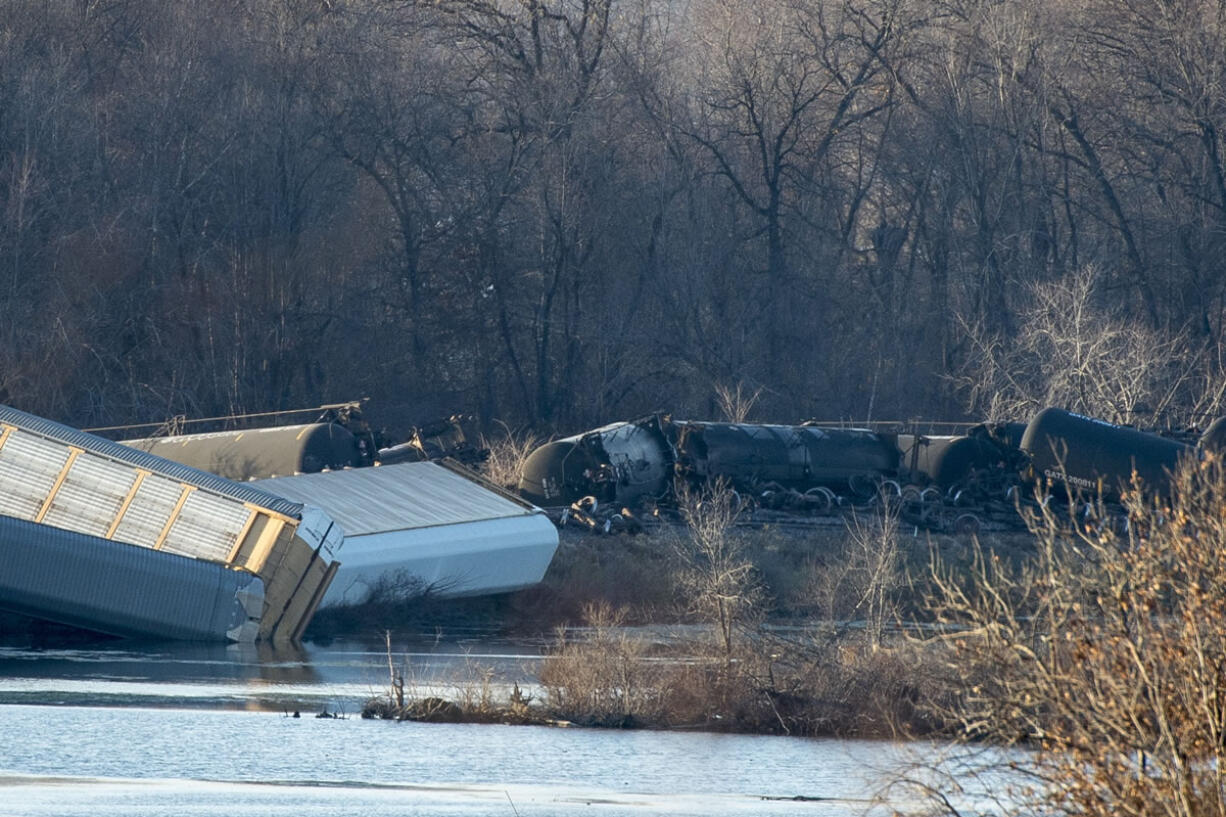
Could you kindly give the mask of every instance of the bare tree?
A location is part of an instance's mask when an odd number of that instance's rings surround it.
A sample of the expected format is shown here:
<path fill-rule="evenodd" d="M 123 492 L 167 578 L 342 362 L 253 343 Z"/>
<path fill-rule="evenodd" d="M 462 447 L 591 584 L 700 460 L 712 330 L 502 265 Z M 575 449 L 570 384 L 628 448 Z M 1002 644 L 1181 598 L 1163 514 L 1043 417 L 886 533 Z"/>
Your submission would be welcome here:
<path fill-rule="evenodd" d="M 840 182 L 830 166 L 837 165 L 841 143 L 857 134 L 857 126 L 888 110 L 894 102 L 894 87 L 886 55 L 906 28 L 899 19 L 897 4 L 879 3 L 857 6 L 846 3 L 795 4 L 781 0 L 736 3 L 714 0 L 699 7 L 693 48 L 700 102 L 684 132 L 708 154 L 715 172 L 726 180 L 732 196 L 749 214 L 754 226 L 747 235 L 762 251 L 746 270 L 762 279 L 757 307 L 764 309 L 761 325 L 767 342 L 762 357 L 775 380 L 787 353 L 780 314 L 789 306 L 780 296 L 795 293 L 791 259 L 798 234 L 815 227 L 805 224 L 805 211 L 830 213 L 839 193 L 819 189 Z M 845 243 L 855 219 L 855 203 L 849 212 L 839 213 L 835 244 Z"/>
<path fill-rule="evenodd" d="M 682 489 L 677 505 L 686 524 L 688 534 L 678 545 L 683 570 L 682 585 L 692 613 L 715 626 L 719 647 L 726 661 L 732 660 L 738 630 L 758 617 L 762 590 L 755 574 L 753 565 L 744 552 L 744 544 L 734 527 L 742 508 L 740 496 L 724 482 L 718 480 L 698 491 Z"/>
<path fill-rule="evenodd" d="M 1100 292 L 1100 275 L 1093 267 L 1085 267 L 1057 283 L 1035 284 L 1030 287 L 1031 308 L 1024 312 L 1016 335 L 1006 336 L 986 332 L 980 324 L 962 323 L 972 350 L 958 379 L 971 409 L 993 420 L 1020 420 L 1047 406 L 1058 406 L 1115 422 L 1131 423 L 1156 417 L 1175 423 L 1189 421 L 1188 414 L 1216 409 L 1213 386 L 1202 377 L 1211 360 L 1192 348 L 1184 334 L 1164 335 L 1134 320 L 1116 318 L 1104 293 Z"/>
<path fill-rule="evenodd" d="M 764 388 L 758 387 L 750 393 L 743 382 L 738 381 L 735 386 L 720 383 L 715 386 L 716 399 L 719 407 L 724 417 L 728 422 L 737 423 L 742 423 L 746 422 L 762 394 Z"/>
<path fill-rule="evenodd" d="M 1216 260 L 1223 252 L 1222 229 L 1226 224 L 1226 167 L 1223 156 L 1226 110 L 1222 92 L 1226 84 L 1226 16 L 1218 3 L 1160 1 L 1140 6 L 1118 0 L 1088 0 L 1084 5 L 1080 54 L 1084 60 L 1080 86 L 1068 93 L 1090 112 L 1084 117 L 1085 143 L 1093 145 L 1094 155 L 1086 154 L 1091 167 L 1112 181 L 1121 215 L 1115 219 L 1122 225 L 1126 217 L 1136 238 L 1125 235 L 1137 264 L 1144 263 L 1133 275 L 1153 327 L 1175 317 L 1201 338 L 1220 339 L 1224 291 Z"/>
<path fill-rule="evenodd" d="M 481 101 L 481 122 L 494 138 L 487 140 L 504 172 L 506 181 L 495 186 L 484 216 L 492 220 L 479 248 L 488 280 L 486 306 L 502 346 L 501 353 L 523 402 L 542 422 L 553 423 L 583 364 L 583 330 L 602 234 L 601 225 L 609 213 L 601 204 L 608 172 L 616 164 L 601 113 L 613 6 L 612 0 L 554 0 L 510 6 L 484 0 L 466 0 L 441 6 L 459 47 L 461 64 L 472 78 L 473 93 Z"/>
<path fill-rule="evenodd" d="M 855 602 L 850 614 L 863 616 L 866 637 L 872 650 L 879 649 L 888 627 L 896 620 L 898 611 L 898 591 L 904 583 L 901 560 L 899 510 L 897 504 L 886 498 L 882 512 L 869 518 L 853 515 L 847 522 L 848 541 L 846 551 L 849 582 L 847 588 Z"/>

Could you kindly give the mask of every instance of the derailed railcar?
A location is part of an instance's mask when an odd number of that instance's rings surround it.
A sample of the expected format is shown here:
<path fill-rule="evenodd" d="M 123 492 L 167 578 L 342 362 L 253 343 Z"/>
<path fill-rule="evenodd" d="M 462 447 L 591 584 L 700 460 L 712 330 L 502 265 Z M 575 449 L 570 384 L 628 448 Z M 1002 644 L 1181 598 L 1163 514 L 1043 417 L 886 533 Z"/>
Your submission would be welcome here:
<path fill-rule="evenodd" d="M 1065 486 L 1073 493 L 1101 495 L 1104 500 L 1115 501 L 1136 482 L 1143 491 L 1160 494 L 1169 491 L 1172 476 L 1184 458 L 1198 456 L 1196 447 L 1173 439 L 1055 408 L 1047 408 L 1037 414 L 1031 421 L 1021 442 L 1021 450 L 1028 455 L 1032 479 Z"/>
<path fill-rule="evenodd" d="M 878 480 L 897 474 L 900 454 L 894 437 L 865 430 L 781 425 L 714 423 L 653 416 L 635 421 L 616 423 L 539 446 L 524 462 L 518 492 L 528 500 L 542 506 L 566 505 L 590 496 L 600 502 L 631 506 L 645 498 L 670 498 L 677 478 L 694 485 L 722 479 L 740 491 L 769 486 L 797 491 L 823 488 L 844 493 L 854 489 L 870 493 Z"/>
<path fill-rule="evenodd" d="M 543 506 L 567 505 L 589 496 L 603 502 L 634 504 L 646 498 L 663 497 L 671 490 L 676 453 L 659 417 L 653 416 L 636 421 L 615 423 L 581 434 L 549 442 L 535 449 L 524 462 L 518 487 L 520 495 L 532 503 Z"/>
<path fill-rule="evenodd" d="M 1220 454 L 1226 451 L 1226 417 L 1219 417 L 1210 424 L 1199 438 L 1198 445 L 1203 451 L 1210 451 Z"/>
<path fill-rule="evenodd" d="M 861 429 L 826 428 L 808 425 L 740 424 L 674 420 L 677 476 L 701 482 L 723 479 L 735 486 L 746 487 L 769 484 L 800 491 L 823 487 L 839 491 L 869 491 L 877 480 L 897 474 L 900 456 L 894 436 Z"/>
<path fill-rule="evenodd" d="M 923 484 L 930 483 L 945 490 L 960 484 L 972 471 L 991 467 L 997 460 L 997 450 L 983 439 L 971 436 L 899 434 L 898 439 L 901 461 L 910 480 Z"/>
<path fill-rule="evenodd" d="M 485 482 L 467 468 L 451 460 L 386 465 L 379 467 L 269 479 L 254 484 L 272 493 L 321 508 L 345 529 L 345 560 L 324 600 L 324 605 L 362 603 L 378 587 L 416 588 L 438 597 L 499 594 L 525 589 L 541 582 L 558 546 L 558 531 L 542 510 Z"/>
<path fill-rule="evenodd" d="M 307 424 L 124 440 L 123 445 L 230 479 L 241 481 L 341 469 L 371 464 L 373 454 L 366 440 L 359 438 L 337 422 Z"/>
<path fill-rule="evenodd" d="M 971 491 L 980 495 L 1004 495 L 1018 477 L 1023 463 L 1019 445 L 1026 425 L 1018 423 L 978 425 L 962 435 L 934 435 L 900 434 L 896 438 L 900 452 L 903 481 L 922 486 L 932 485 L 944 491 Z"/>
<path fill-rule="evenodd" d="M 1079 492 L 1096 492 L 1109 502 L 1117 501 L 1135 476 L 1146 490 L 1162 492 L 1169 488 L 1170 477 L 1183 457 L 1196 454 L 1199 446 L 1049 408 L 1027 423 L 981 424 L 960 435 L 925 435 L 817 426 L 705 422 L 656 416 L 635 422 L 618 423 L 543 445 L 527 459 L 520 485 L 521 495 L 542 506 L 568 505 L 589 496 L 615 510 L 649 497 L 671 501 L 677 483 L 695 486 L 723 480 L 754 503 L 771 509 L 825 513 L 838 504 L 865 505 L 892 495 L 902 500 L 903 512 L 938 527 L 962 529 L 957 520 L 982 511 L 987 518 L 1011 517 L 1016 501 L 1030 501 L 1031 493 L 1016 494 L 1011 490 L 1026 483 L 1042 483 L 1041 489 L 1064 483 Z M 1199 450 L 1220 450 L 1226 437 L 1226 421 L 1218 421 L 1201 436 Z"/>
<path fill-rule="evenodd" d="M 344 533 L 322 511 L 143 452 L 0 405 L 0 521 L 3 525 L 0 579 L 0 608 L 118 635 L 170 638 L 293 641 L 299 639 L 334 575 Z"/>

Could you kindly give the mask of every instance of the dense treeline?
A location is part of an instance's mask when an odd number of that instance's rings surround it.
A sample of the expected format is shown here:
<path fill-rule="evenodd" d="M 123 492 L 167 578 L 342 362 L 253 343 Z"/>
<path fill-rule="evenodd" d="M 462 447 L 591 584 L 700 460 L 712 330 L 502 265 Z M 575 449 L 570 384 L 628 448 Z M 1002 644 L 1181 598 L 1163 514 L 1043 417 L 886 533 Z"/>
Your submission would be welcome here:
<path fill-rule="evenodd" d="M 227 0 L 197 4 L 136 0 L 6 0 L 0 25 L 0 401 L 80 425 L 295 407 L 369 395 L 392 424 L 457 411 L 567 431 L 660 408 L 711 416 L 716 385 L 739 383 L 763 390 L 758 413 L 772 419 L 1010 414 L 1044 398 L 1124 419 L 1140 409 L 1207 410 L 1219 377 L 1226 289 L 1226 11 L 1204 0 L 1029 0 L 1023 3 L 943 0 Z M 1096 379 L 1099 366 L 1118 362 L 1144 382 L 1128 393 Z"/>

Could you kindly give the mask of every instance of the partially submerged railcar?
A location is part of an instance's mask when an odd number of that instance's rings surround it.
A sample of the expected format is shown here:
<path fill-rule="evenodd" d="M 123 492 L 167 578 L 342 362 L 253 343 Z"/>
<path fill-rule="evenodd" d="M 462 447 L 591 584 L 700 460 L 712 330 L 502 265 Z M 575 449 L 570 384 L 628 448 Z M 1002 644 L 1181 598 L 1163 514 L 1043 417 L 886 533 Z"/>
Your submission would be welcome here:
<path fill-rule="evenodd" d="M 118 635 L 169 638 L 292 641 L 300 637 L 335 574 L 343 532 L 323 511 L 4 406 L 0 406 L 0 551 L 5 569 L 0 571 L 0 608 Z"/>

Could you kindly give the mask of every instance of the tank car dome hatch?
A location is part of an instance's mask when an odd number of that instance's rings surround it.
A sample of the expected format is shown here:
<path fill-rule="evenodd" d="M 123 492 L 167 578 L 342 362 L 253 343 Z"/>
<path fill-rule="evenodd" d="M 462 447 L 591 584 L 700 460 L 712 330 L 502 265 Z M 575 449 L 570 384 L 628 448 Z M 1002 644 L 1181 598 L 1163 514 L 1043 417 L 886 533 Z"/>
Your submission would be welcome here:
<path fill-rule="evenodd" d="M 363 461 L 357 438 L 348 430 L 334 422 L 173 436 L 122 441 L 124 445 L 227 478 L 241 481 L 361 466 Z"/>
<path fill-rule="evenodd" d="M 1134 471 L 1144 489 L 1162 494 L 1169 488 L 1171 474 L 1176 470 L 1182 457 L 1194 451 L 1192 447 L 1177 441 L 1055 408 L 1046 408 L 1033 418 L 1023 437 L 1021 447 L 1031 458 L 1035 478 L 1045 477 L 1055 484 L 1064 484 L 1074 491 L 1102 492 L 1103 498 L 1118 499 L 1123 491 L 1131 485 Z"/>
<path fill-rule="evenodd" d="M 1221 454 L 1226 452 L 1226 417 L 1219 417 L 1211 423 L 1199 439 L 1198 444 L 1201 449 Z"/>

